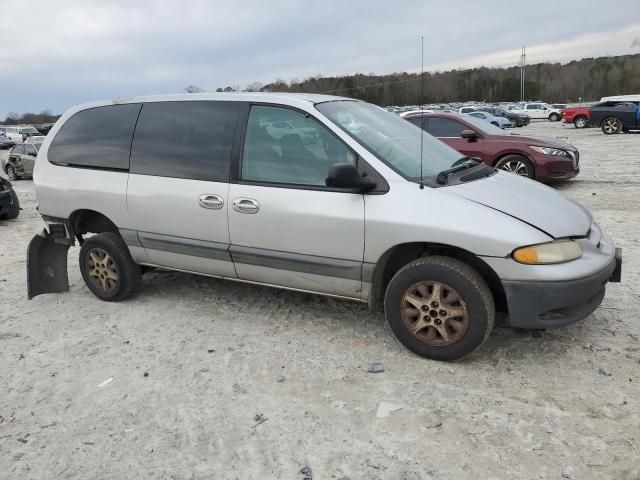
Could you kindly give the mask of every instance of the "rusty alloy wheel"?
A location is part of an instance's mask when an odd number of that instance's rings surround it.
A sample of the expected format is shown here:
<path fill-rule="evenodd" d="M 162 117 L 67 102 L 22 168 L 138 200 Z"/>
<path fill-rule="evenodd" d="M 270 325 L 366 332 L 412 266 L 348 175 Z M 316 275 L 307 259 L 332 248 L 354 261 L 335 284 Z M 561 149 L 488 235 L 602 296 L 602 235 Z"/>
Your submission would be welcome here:
<path fill-rule="evenodd" d="M 401 301 L 401 315 L 404 323 L 409 332 L 420 341 L 430 346 L 441 347 L 452 345 L 463 337 L 469 325 L 469 314 L 467 306 L 458 292 L 448 285 L 437 281 L 422 281 L 411 286 L 404 294 Z"/>
<path fill-rule="evenodd" d="M 91 281 L 95 287 L 106 292 L 112 292 L 118 285 L 119 277 L 116 265 L 112 258 L 105 250 L 98 248 L 93 248 L 87 252 L 86 259 L 87 257 L 87 273 Z"/>

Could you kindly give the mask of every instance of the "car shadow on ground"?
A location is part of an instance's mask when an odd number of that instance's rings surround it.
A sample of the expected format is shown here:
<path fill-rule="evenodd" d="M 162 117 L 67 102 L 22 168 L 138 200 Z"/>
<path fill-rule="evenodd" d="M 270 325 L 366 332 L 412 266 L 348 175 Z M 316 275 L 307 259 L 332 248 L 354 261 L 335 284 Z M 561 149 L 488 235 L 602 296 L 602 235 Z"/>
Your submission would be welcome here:
<path fill-rule="evenodd" d="M 193 304 L 194 313 L 203 311 L 200 307 L 203 301 L 211 306 L 211 315 L 218 308 L 240 311 L 247 318 L 265 318 L 265 310 L 269 311 L 268 321 L 277 326 L 282 322 L 289 324 L 291 312 L 297 312 L 294 321 L 301 323 L 297 327 L 319 328 L 323 326 L 331 330 L 339 323 L 340 332 L 351 329 L 354 337 L 362 335 L 364 324 L 368 343 L 381 342 L 380 348 L 385 348 L 381 339 L 387 336 L 392 342 L 394 352 L 414 358 L 420 358 L 401 345 L 394 336 L 381 309 L 371 312 L 365 303 L 314 294 L 172 271 L 152 270 L 144 274 L 142 288 L 136 298 L 145 302 L 152 301 L 156 298 L 174 298 L 177 294 L 183 306 Z M 525 369 L 530 365 L 532 357 L 543 357 L 540 363 L 557 362 L 566 357 L 568 350 L 593 342 L 586 330 L 575 325 L 570 325 L 557 330 L 534 331 L 505 327 L 497 323 L 484 345 L 472 355 L 454 363 L 472 366 L 507 362 Z M 423 359 L 430 363 L 434 361 Z"/>

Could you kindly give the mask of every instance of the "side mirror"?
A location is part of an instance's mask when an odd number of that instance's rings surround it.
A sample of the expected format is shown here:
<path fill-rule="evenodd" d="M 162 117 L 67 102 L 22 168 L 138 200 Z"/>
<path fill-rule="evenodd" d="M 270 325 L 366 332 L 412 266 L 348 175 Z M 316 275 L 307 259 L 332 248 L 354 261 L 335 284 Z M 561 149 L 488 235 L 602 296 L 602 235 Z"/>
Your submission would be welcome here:
<path fill-rule="evenodd" d="M 358 192 L 363 192 L 371 190 L 376 187 L 376 183 L 367 177 L 362 177 L 356 168 L 356 167 L 349 163 L 339 163 L 331 166 L 325 181 L 327 187 L 334 188 L 352 189 Z"/>
<path fill-rule="evenodd" d="M 465 129 L 460 133 L 461 138 L 463 138 L 467 139 L 471 142 L 477 140 L 477 139 L 479 135 L 473 130 L 469 129 Z"/>

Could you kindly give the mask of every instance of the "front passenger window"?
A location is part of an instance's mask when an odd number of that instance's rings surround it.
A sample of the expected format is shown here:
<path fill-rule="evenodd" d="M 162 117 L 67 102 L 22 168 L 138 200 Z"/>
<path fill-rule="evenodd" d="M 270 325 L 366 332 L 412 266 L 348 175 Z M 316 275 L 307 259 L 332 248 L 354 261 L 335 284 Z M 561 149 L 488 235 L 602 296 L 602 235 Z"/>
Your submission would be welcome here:
<path fill-rule="evenodd" d="M 258 182 L 315 186 L 325 186 L 325 181 L 330 167 L 337 163 L 348 163 L 355 164 L 355 154 L 323 126 L 313 119 L 297 111 L 285 108 L 266 106 L 253 106 L 249 116 L 244 144 L 241 175 L 242 180 Z"/>

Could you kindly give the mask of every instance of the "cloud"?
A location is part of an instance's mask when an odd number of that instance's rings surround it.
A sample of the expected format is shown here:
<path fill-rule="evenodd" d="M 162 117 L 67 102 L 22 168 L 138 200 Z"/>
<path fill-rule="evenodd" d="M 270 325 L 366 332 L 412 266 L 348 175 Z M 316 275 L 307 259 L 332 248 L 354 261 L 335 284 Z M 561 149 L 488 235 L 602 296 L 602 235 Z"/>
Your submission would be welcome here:
<path fill-rule="evenodd" d="M 181 91 L 186 85 L 195 84 L 209 90 L 229 85 L 243 87 L 253 81 L 269 82 L 278 79 L 303 79 L 309 76 L 417 70 L 420 63 L 420 35 L 425 37 L 425 64 L 434 70 L 482 65 L 510 65 L 518 63 L 521 45 L 527 45 L 529 61 L 554 61 L 606 54 L 631 53 L 630 42 L 640 35 L 640 2 L 636 0 L 616 0 L 616 11 L 625 15 L 614 15 L 608 3 L 585 0 L 540 0 L 526 3 L 509 0 L 443 2 L 432 0 L 408 0 L 401 2 L 371 0 L 300 2 L 296 0 L 190 1 L 148 0 L 126 1 L 24 0 L 3 5 L 0 27 L 0 117 L 11 111 L 37 111 L 47 108 L 59 112 L 76 103 L 102 98 Z M 25 30 L 24 12 L 35 12 Z"/>

